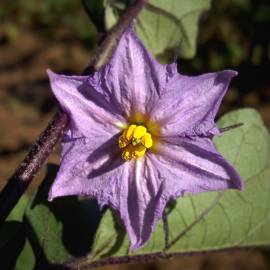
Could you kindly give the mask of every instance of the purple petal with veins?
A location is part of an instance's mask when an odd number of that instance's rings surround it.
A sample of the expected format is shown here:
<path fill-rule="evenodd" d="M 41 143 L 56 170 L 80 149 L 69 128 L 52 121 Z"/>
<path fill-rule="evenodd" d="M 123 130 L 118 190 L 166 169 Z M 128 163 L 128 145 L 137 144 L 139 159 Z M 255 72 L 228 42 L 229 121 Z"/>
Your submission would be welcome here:
<path fill-rule="evenodd" d="M 95 197 L 101 207 L 108 205 L 115 209 L 125 226 L 131 243 L 131 250 L 134 251 L 146 244 L 160 219 L 168 201 L 185 195 L 233 188 L 241 190 L 243 184 L 240 176 L 215 148 L 211 140 L 219 131 L 214 121 L 222 99 L 226 92 L 230 82 L 237 72 L 229 70 L 190 77 L 179 74 L 175 63 L 168 65 L 161 65 L 150 55 L 136 35 L 133 23 L 123 35 L 113 56 L 109 63 L 99 71 L 90 76 L 72 76 L 58 75 L 48 71 L 52 89 L 62 108 L 69 115 L 70 123 L 62 142 L 63 148 L 60 169 L 48 195 L 50 200 L 60 196 L 74 195 Z M 132 142 L 126 134 L 131 125 L 146 127 L 153 145 L 147 150 L 140 139 Z M 122 147 L 130 147 L 126 150 L 135 155 L 128 162 L 121 157 Z M 119 140 L 121 135 L 125 145 L 120 147 Z M 135 153 L 143 147 L 144 151 L 140 156 Z"/>

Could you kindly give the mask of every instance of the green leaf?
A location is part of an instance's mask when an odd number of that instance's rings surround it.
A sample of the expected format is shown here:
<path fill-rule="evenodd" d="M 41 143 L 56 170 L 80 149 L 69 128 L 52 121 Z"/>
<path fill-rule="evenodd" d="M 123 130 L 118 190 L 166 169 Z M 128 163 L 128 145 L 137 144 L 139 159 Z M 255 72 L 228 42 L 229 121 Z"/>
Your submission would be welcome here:
<path fill-rule="evenodd" d="M 35 257 L 32 249 L 30 244 L 28 240 L 25 243 L 25 244 L 22 251 L 18 257 L 15 267 L 15 270 L 29 270 L 34 269 L 35 263 Z"/>
<path fill-rule="evenodd" d="M 158 0 L 150 0 L 138 17 L 136 29 L 138 34 L 152 54 L 162 62 L 171 62 L 174 58 L 178 49 L 182 58 L 194 58 L 196 51 L 196 45 L 198 33 L 198 25 L 201 14 L 205 11 L 209 10 L 210 6 L 210 0 Z M 120 11 L 119 3 L 125 4 L 126 0 L 106 1 L 105 10 L 105 23 L 108 30 L 118 21 Z"/>
<path fill-rule="evenodd" d="M 108 30 L 112 28 L 117 22 L 120 16 L 124 11 L 125 13 L 126 8 L 134 2 L 133 0 L 103 0 L 103 4 L 105 8 L 105 14 L 104 12 L 105 18 L 104 16 L 105 26 L 107 30 Z"/>
<path fill-rule="evenodd" d="M 100 219 L 101 214 L 99 211 L 96 201 L 92 200 L 81 200 L 74 196 L 60 198 L 56 199 L 52 202 L 48 202 L 48 194 L 50 186 L 55 177 L 58 166 L 49 165 L 46 177 L 35 196 L 27 208 L 25 218 L 28 230 L 27 234 L 36 257 L 37 265 L 43 267 L 52 263 L 60 263 L 75 257 L 83 256 L 90 252 L 94 235 Z"/>
<path fill-rule="evenodd" d="M 238 170 L 245 181 L 244 191 L 230 190 L 223 192 L 208 192 L 199 194 L 195 196 L 187 196 L 178 199 L 173 209 L 168 212 L 169 234 L 169 241 L 170 247 L 167 253 L 183 253 L 198 252 L 235 247 L 270 245 L 270 235 L 269 231 L 270 221 L 270 137 L 258 113 L 251 109 L 243 109 L 225 115 L 218 123 L 221 128 L 238 123 L 245 123 L 240 127 L 229 131 L 215 138 L 214 142 L 219 150 L 234 166 Z M 162 222 L 159 223 L 147 246 L 133 254 L 129 254 L 129 242 L 123 227 L 115 216 L 112 211 L 107 211 L 103 218 L 96 234 L 91 257 L 89 257 L 88 263 L 107 257 L 119 257 L 127 255 L 149 254 L 162 251 L 164 247 L 164 236 Z"/>
<path fill-rule="evenodd" d="M 27 205 L 29 201 L 29 199 L 28 195 L 23 195 L 18 202 L 11 212 L 7 218 L 7 220 L 22 221 L 23 219 L 24 213 Z"/>

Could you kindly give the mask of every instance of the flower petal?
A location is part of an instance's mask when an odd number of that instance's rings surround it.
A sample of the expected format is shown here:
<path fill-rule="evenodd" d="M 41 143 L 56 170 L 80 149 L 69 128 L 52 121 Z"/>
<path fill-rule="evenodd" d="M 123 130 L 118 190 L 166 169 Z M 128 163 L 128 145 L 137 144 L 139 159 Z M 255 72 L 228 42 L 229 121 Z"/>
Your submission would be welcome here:
<path fill-rule="evenodd" d="M 193 194 L 206 191 L 214 191 L 232 188 L 242 189 L 242 181 L 240 175 L 235 170 L 217 151 L 209 138 L 201 138 L 197 137 L 196 139 L 179 138 L 169 142 L 163 142 L 158 146 L 157 153 L 148 154 L 157 171 L 156 175 L 166 179 L 167 197 L 175 198 L 183 195 L 186 193 L 191 193 Z"/>
<path fill-rule="evenodd" d="M 219 130 L 214 122 L 214 119 L 220 106 L 221 101 L 227 90 L 230 82 L 233 77 L 237 75 L 237 72 L 229 70 L 219 72 L 206 74 L 192 77 L 176 74 L 173 77 L 166 86 L 167 91 L 156 105 L 155 109 L 151 112 L 152 121 L 160 122 L 162 128 L 161 132 L 161 136 L 174 136 L 178 135 L 185 136 L 192 136 L 199 135 L 206 136 L 219 134 Z"/>
<path fill-rule="evenodd" d="M 132 23 L 122 36 L 110 62 L 92 77 L 90 79 L 91 85 L 99 92 L 105 93 L 106 99 L 110 101 L 116 110 L 121 108 L 121 114 L 130 117 L 130 115 L 137 113 L 146 114 L 150 111 L 162 92 L 166 82 L 176 68 L 176 64 L 166 65 L 161 65 L 150 55 L 134 32 L 134 24 Z"/>
<path fill-rule="evenodd" d="M 100 206 L 109 205 L 113 207 L 119 214 L 124 223 L 131 242 L 131 250 L 134 251 L 146 244 L 163 212 L 167 201 L 163 198 L 164 184 L 164 179 L 157 178 L 149 160 L 143 158 L 124 163 L 120 155 L 112 156 L 107 154 L 111 146 L 110 142 L 96 151 L 91 152 L 91 144 L 84 139 L 75 139 L 77 140 L 64 143 L 63 153 L 61 166 L 56 179 L 51 188 L 49 195 L 49 201 L 57 197 L 70 195 L 91 196 L 96 198 Z"/>
<path fill-rule="evenodd" d="M 49 193 L 49 200 L 53 200 L 54 198 L 68 195 L 91 196 L 98 197 L 100 204 L 108 204 L 115 189 L 114 184 L 117 180 L 121 178 L 123 163 L 121 156 L 118 152 L 117 139 L 117 135 L 112 138 L 98 136 L 93 142 L 84 137 L 74 139 L 70 138 L 64 138 L 62 157 L 59 171 Z M 111 176 L 115 177 L 114 180 Z"/>
<path fill-rule="evenodd" d="M 163 196 L 163 189 L 164 191 L 163 183 L 164 179 L 160 179 L 155 176 L 150 163 L 146 158 L 142 158 L 130 163 L 130 165 L 127 172 L 123 175 L 120 190 L 120 202 L 119 209 L 120 215 L 124 223 L 131 242 L 131 251 L 134 251 L 146 244 L 155 228 L 158 221 L 161 217 L 167 202 Z"/>
<path fill-rule="evenodd" d="M 125 120 L 118 115 L 110 113 L 110 108 L 102 106 L 99 101 L 103 98 L 93 89 L 92 89 L 87 76 L 68 76 L 55 74 L 51 71 L 47 71 L 50 79 L 51 87 L 63 110 L 67 112 L 71 121 L 71 129 L 77 129 L 85 136 L 89 138 L 94 138 L 103 134 L 107 134 L 112 136 L 119 132 L 119 127 L 120 123 L 125 123 Z"/>

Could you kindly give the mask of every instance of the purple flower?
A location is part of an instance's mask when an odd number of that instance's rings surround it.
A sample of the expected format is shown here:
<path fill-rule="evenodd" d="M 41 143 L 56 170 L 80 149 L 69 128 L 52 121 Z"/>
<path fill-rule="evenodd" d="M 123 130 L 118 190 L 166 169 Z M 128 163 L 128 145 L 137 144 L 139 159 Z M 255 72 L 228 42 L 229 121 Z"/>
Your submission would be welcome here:
<path fill-rule="evenodd" d="M 201 192 L 221 190 L 232 188 L 242 189 L 242 181 L 239 175 L 234 169 L 216 150 L 211 139 L 220 133 L 214 121 L 222 99 L 226 92 L 230 82 L 237 72 L 229 70 L 192 77 L 179 74 L 175 63 L 168 65 L 161 65 L 149 54 L 134 32 L 132 25 L 123 35 L 111 60 L 106 66 L 92 76 L 72 76 L 58 75 L 48 70 L 52 89 L 62 108 L 69 115 L 70 125 L 64 136 L 61 165 L 56 179 L 50 190 L 49 199 L 69 195 L 91 196 L 96 198 L 100 206 L 109 205 L 117 211 L 124 223 L 131 242 L 131 250 L 133 251 L 145 245 L 162 214 L 167 202 L 188 193 L 195 194 Z"/>

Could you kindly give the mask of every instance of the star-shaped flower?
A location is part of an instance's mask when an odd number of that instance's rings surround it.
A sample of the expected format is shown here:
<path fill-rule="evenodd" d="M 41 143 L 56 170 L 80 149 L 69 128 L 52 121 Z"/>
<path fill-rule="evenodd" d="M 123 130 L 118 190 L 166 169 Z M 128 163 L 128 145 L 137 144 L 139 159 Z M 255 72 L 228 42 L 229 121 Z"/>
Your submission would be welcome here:
<path fill-rule="evenodd" d="M 145 245 L 159 220 L 168 201 L 180 197 L 187 193 L 195 194 L 201 192 L 221 190 L 232 188 L 242 189 L 242 182 L 240 176 L 234 169 L 216 150 L 211 139 L 220 132 L 214 121 L 222 99 L 226 92 L 232 78 L 238 74 L 234 71 L 229 70 L 192 77 L 179 74 L 175 63 L 168 65 L 161 65 L 149 54 L 134 32 L 133 24 L 123 35 L 111 60 L 106 66 L 92 76 L 72 76 L 58 75 L 48 70 L 52 89 L 62 108 L 69 115 L 70 123 L 63 140 L 63 150 L 60 168 L 56 179 L 50 190 L 49 199 L 69 195 L 91 196 L 96 198 L 100 206 L 109 205 L 117 211 L 124 223 L 131 242 L 131 250 L 135 250 Z"/>

